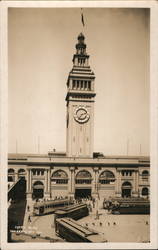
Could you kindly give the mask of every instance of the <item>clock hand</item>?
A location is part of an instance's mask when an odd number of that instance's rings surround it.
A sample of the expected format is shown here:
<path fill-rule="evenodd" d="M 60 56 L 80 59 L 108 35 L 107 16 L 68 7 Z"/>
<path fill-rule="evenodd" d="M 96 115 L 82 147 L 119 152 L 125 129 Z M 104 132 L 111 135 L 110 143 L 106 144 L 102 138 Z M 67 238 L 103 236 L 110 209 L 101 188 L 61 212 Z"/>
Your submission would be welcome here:
<path fill-rule="evenodd" d="M 79 117 L 80 118 L 81 118 L 87 114 L 87 112 L 82 113 Z"/>

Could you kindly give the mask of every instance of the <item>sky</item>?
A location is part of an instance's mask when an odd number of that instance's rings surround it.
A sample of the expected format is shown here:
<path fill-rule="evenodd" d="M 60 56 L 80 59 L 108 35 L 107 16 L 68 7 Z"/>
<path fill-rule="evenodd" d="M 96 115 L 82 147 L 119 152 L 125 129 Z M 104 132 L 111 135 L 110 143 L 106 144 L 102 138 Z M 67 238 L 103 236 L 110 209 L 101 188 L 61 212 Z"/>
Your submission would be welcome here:
<path fill-rule="evenodd" d="M 66 83 L 69 73 L 72 68 L 72 60 L 79 33 L 83 32 L 85 36 L 85 42 L 87 45 L 87 52 L 90 56 L 89 63 L 96 76 L 95 83 L 95 91 L 96 93 L 94 115 L 94 152 L 102 152 L 106 155 L 149 155 L 149 42 L 149 11 L 145 9 L 99 8 L 84 8 L 83 11 L 85 26 L 83 27 L 81 21 L 81 9 L 77 8 L 10 8 L 8 16 L 8 69 L 9 77 L 8 90 L 9 98 L 8 115 L 9 119 L 8 132 L 8 149 L 9 153 L 42 153 L 47 154 L 48 150 L 66 151 L 66 103 L 65 99 L 67 91 Z"/>

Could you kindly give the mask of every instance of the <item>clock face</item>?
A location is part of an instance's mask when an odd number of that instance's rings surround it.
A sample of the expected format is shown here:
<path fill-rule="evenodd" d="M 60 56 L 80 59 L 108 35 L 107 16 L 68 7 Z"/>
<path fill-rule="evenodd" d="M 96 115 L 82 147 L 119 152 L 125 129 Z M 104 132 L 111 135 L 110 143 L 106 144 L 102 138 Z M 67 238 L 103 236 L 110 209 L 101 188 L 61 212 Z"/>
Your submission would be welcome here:
<path fill-rule="evenodd" d="M 85 107 L 78 107 L 75 111 L 74 118 L 77 122 L 82 123 L 84 123 L 88 121 L 90 117 L 90 115 Z"/>

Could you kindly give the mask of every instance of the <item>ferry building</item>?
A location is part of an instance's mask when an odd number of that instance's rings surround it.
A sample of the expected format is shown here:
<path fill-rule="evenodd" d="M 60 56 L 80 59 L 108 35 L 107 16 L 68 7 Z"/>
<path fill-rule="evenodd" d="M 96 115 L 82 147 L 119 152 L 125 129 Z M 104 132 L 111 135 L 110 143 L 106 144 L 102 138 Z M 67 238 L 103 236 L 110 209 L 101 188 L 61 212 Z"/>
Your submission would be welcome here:
<path fill-rule="evenodd" d="M 95 89 L 95 75 L 89 65 L 89 56 L 86 52 L 85 36 L 81 33 L 78 37 L 78 41 L 76 45 L 76 52 L 73 56 L 73 67 L 68 76 L 67 85 L 66 103 L 67 109 L 66 130 L 67 128 L 66 153 L 51 151 L 46 155 L 14 154 L 9 154 L 8 167 L 8 194 L 13 194 L 13 189 L 17 186 L 20 194 L 20 190 L 24 191 L 27 199 L 47 198 L 64 197 L 98 197 L 102 199 L 110 197 L 148 197 L 150 192 L 149 187 L 150 165 L 150 161 L 149 157 L 137 156 L 107 156 L 100 153 L 93 152 L 94 121 Z"/>

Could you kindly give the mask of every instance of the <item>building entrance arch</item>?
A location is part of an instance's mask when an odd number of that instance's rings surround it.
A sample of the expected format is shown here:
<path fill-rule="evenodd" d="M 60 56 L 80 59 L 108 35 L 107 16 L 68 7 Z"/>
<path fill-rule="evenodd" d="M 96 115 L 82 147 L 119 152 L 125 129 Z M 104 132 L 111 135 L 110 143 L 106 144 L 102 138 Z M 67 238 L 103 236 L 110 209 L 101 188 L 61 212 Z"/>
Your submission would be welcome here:
<path fill-rule="evenodd" d="M 126 198 L 131 197 L 132 190 L 132 186 L 130 182 L 124 182 L 122 185 L 122 197 Z"/>
<path fill-rule="evenodd" d="M 90 198 L 91 196 L 91 188 L 83 188 L 85 189 L 81 188 L 76 188 L 75 191 L 75 199 Z"/>
<path fill-rule="evenodd" d="M 76 199 L 85 198 L 91 197 L 91 185 L 92 177 L 90 172 L 86 170 L 81 170 L 76 174 L 75 181 L 75 197 Z"/>
<path fill-rule="evenodd" d="M 44 194 L 44 186 L 42 182 L 40 181 L 36 181 L 33 185 L 33 199 L 43 198 Z"/>

